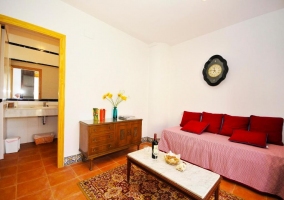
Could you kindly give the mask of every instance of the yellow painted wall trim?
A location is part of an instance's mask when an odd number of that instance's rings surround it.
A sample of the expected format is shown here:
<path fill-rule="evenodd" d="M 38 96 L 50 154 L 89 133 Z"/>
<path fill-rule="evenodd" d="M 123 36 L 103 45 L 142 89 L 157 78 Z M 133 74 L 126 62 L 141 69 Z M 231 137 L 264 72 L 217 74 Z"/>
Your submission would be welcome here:
<path fill-rule="evenodd" d="M 65 65 L 66 53 L 65 55 L 66 49 L 66 36 L 62 34 L 55 32 L 39 26 L 13 18 L 3 15 L 0 14 L 0 24 L 3 25 L 11 25 L 26 29 L 28 30 L 37 32 L 55 38 L 59 40 L 59 77 L 58 100 L 58 147 L 57 164 L 59 168 L 63 167 L 64 165 L 64 122 L 65 100 Z"/>

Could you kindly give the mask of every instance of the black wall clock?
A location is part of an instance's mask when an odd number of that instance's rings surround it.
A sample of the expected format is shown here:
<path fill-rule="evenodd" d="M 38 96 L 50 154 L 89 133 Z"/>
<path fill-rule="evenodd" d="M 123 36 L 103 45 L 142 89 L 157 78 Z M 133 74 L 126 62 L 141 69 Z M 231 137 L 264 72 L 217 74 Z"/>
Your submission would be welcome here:
<path fill-rule="evenodd" d="M 225 79 L 229 69 L 227 65 L 227 61 L 224 59 L 219 55 L 213 55 L 205 64 L 203 70 L 203 77 L 207 84 L 211 86 L 215 86 L 219 84 Z"/>

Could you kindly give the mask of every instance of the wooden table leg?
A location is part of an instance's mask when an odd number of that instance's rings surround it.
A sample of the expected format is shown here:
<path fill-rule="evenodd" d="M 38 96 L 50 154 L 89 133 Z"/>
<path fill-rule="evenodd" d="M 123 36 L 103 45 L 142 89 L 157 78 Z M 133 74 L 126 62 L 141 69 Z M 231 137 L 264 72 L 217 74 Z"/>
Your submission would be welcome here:
<path fill-rule="evenodd" d="M 219 184 L 215 192 L 215 200 L 219 200 L 219 196 L 220 184 Z"/>
<path fill-rule="evenodd" d="M 89 169 L 91 172 L 93 169 L 93 159 L 89 159 L 91 160 L 88 162 L 90 162 Z"/>
<path fill-rule="evenodd" d="M 128 158 L 127 161 L 127 182 L 129 182 L 130 178 L 131 164 L 131 162 Z"/>

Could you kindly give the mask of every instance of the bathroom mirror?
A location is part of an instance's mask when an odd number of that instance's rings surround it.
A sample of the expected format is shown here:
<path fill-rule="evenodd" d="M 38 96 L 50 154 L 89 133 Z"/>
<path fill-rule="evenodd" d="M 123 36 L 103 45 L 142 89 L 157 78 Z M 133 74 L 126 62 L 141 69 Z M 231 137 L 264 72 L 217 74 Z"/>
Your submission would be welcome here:
<path fill-rule="evenodd" d="M 44 66 L 43 65 L 11 60 L 10 75 L 11 84 L 10 88 L 10 97 L 8 98 L 15 99 L 13 98 L 19 99 L 17 98 L 26 99 L 58 99 L 58 88 L 59 72 L 58 68 L 54 67 Z"/>
<path fill-rule="evenodd" d="M 9 91 L 8 98 L 13 99 L 31 100 L 52 99 L 58 99 L 59 77 L 59 53 L 59 41 L 53 38 L 45 36 L 44 35 L 13 26 L 5 26 L 9 40 L 9 62 L 8 69 L 6 74 L 9 81 L 7 91 Z"/>
<path fill-rule="evenodd" d="M 43 70 L 34 68 L 29 68 L 18 66 L 12 65 L 11 72 L 12 81 L 11 94 L 10 98 L 14 98 L 33 99 L 41 99 L 42 87 L 42 83 L 41 85 L 42 77 L 41 75 Z"/>

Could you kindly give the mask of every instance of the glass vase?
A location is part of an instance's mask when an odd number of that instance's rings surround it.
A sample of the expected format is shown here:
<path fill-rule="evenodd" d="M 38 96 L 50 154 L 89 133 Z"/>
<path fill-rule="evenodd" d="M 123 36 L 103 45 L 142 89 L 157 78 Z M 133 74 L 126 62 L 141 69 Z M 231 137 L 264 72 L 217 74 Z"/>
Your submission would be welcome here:
<path fill-rule="evenodd" d="M 117 114 L 118 110 L 117 112 L 117 107 L 114 107 L 113 110 L 113 119 L 117 119 Z"/>

